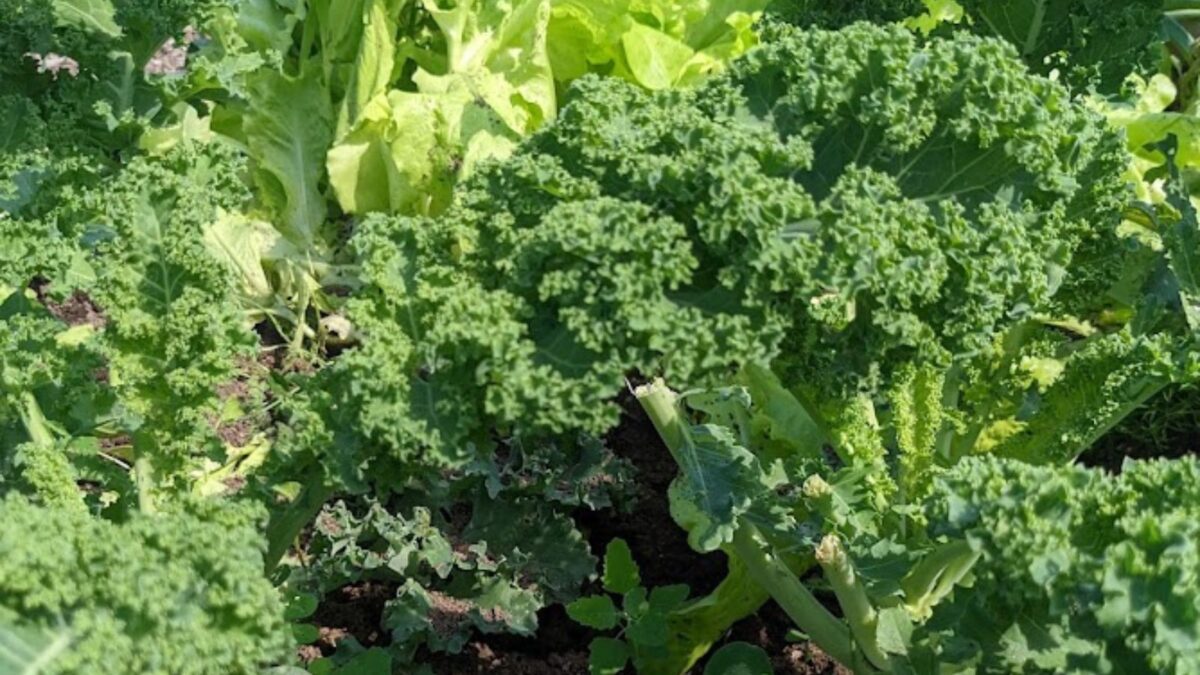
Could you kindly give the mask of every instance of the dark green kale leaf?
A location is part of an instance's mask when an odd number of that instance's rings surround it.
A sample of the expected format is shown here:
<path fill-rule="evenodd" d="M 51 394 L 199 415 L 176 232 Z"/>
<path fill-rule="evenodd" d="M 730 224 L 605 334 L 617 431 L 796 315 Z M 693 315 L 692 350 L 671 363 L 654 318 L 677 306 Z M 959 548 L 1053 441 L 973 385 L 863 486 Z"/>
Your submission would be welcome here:
<path fill-rule="evenodd" d="M 1041 72 L 1059 71 L 1067 83 L 1080 88 L 1094 87 L 1104 93 L 1116 93 L 1130 73 L 1153 72 L 1164 54 L 1159 29 L 1163 14 L 1163 3 L 1152 0 L 960 0 L 972 29 L 981 34 L 999 37 L 1011 42 L 1032 69 Z"/>

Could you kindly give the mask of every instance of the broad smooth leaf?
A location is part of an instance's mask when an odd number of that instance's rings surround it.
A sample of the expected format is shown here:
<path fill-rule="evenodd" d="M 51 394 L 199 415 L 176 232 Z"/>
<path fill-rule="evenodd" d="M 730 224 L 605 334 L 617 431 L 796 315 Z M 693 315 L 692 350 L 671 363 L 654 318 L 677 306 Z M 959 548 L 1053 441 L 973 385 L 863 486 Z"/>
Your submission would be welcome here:
<path fill-rule="evenodd" d="M 356 656 L 348 663 L 335 671 L 337 675 L 390 675 L 392 671 L 392 656 L 386 651 L 378 647 L 374 647 Z"/>
<path fill-rule="evenodd" d="M 629 649 L 623 641 L 605 637 L 593 638 L 590 644 L 589 671 L 591 675 L 617 675 L 623 671 L 629 659 Z"/>
<path fill-rule="evenodd" d="M 618 594 L 625 594 L 640 584 L 640 576 L 639 569 L 631 554 L 628 544 L 623 539 L 613 539 L 607 546 L 604 563 L 604 573 L 603 584 L 606 591 Z"/>
<path fill-rule="evenodd" d="M 56 19 L 59 25 L 79 28 L 91 32 L 99 33 L 112 38 L 122 37 L 122 30 L 115 20 L 115 10 L 110 0 L 53 0 L 53 8 Z"/>
<path fill-rule="evenodd" d="M 764 651 L 759 647 L 743 642 L 733 642 L 726 645 L 716 652 L 709 661 L 704 670 L 704 675 L 770 675 L 774 672 L 772 664 Z"/>
<path fill-rule="evenodd" d="M 617 625 L 618 617 L 616 608 L 611 598 L 606 595 L 601 596 L 592 596 L 581 598 L 567 605 L 566 609 L 569 617 L 581 624 L 597 630 L 610 630 Z"/>
<path fill-rule="evenodd" d="M 325 198 L 320 189 L 320 182 L 325 170 L 325 156 L 332 139 L 332 115 L 326 94 L 315 71 L 302 77 L 294 78 L 272 71 L 263 72 L 252 82 L 252 105 L 244 124 L 248 144 L 259 165 L 257 178 L 264 200 L 275 209 L 278 220 L 276 226 L 290 240 L 305 249 L 313 248 L 327 213 Z"/>

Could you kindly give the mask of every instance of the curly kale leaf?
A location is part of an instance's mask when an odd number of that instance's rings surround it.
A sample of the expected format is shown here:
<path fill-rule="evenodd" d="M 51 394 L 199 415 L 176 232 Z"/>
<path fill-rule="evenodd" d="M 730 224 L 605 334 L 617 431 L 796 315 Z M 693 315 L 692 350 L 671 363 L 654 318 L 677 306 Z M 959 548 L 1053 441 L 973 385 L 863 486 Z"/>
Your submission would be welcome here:
<path fill-rule="evenodd" d="M 132 436 L 134 453 L 167 483 L 185 471 L 197 457 L 223 451 L 210 419 L 219 406 L 218 387 L 236 378 L 240 361 L 253 357 L 257 342 L 231 298 L 232 280 L 209 254 L 202 235 L 203 225 L 215 219 L 220 208 L 237 209 L 249 195 L 240 180 L 241 160 L 228 150 L 212 145 L 179 148 L 163 158 L 134 161 L 116 179 L 83 199 L 91 219 L 92 261 L 97 277 L 88 289 L 107 319 L 102 339 L 111 385 L 122 406 L 124 427 Z"/>
<path fill-rule="evenodd" d="M 40 303 L 68 323 L 80 324 L 71 330 L 42 311 L 25 311 L 2 317 L 18 332 L 24 325 L 39 332 L 25 337 L 27 350 L 16 349 L 15 363 L 4 375 L 16 398 L 32 394 L 67 438 L 101 437 L 117 443 L 121 462 L 139 464 L 141 496 L 189 484 L 188 475 L 207 459 L 223 459 L 225 448 L 215 431 L 222 404 L 219 390 L 239 376 L 242 364 L 253 358 L 257 341 L 232 298 L 233 279 L 208 251 L 202 230 L 224 210 L 239 209 L 250 194 L 241 181 L 244 161 L 227 147 L 182 145 L 159 158 L 140 158 L 96 182 L 55 187 L 57 204 L 45 203 L 46 211 L 23 214 L 2 224 L 25 236 L 15 239 L 17 246 L 29 245 L 29 256 L 4 281 L 17 288 L 34 283 Z M 73 356 L 68 347 L 79 347 L 86 330 L 96 333 L 84 346 L 92 361 Z M 65 331 L 75 343 L 55 345 Z M 51 382 L 66 394 L 46 389 Z"/>
<path fill-rule="evenodd" d="M 241 506 L 200 505 L 153 515 L 140 515 L 120 524 L 90 516 L 84 512 L 38 506 L 17 495 L 0 500 L 0 546 L 6 553 L 0 561 L 0 622 L 29 630 L 66 631 L 70 644 L 41 673 L 131 672 L 170 673 L 250 672 L 284 660 L 294 643 L 284 619 L 280 594 L 263 575 L 261 540 L 254 528 L 262 510 Z"/>
<path fill-rule="evenodd" d="M 1195 657 L 1200 637 L 1196 592 L 1200 550 L 1196 547 L 1200 467 L 1194 460 L 1128 463 L 1118 477 L 1076 467 L 1034 467 L 1019 462 L 984 458 L 963 461 L 939 481 L 926 507 L 932 534 L 966 539 L 982 556 L 973 568 L 975 580 L 971 588 L 957 591 L 955 601 L 937 610 L 930 630 L 957 631 L 961 647 L 973 643 L 985 669 L 1060 672 L 1064 669 L 1094 672 L 1189 672 L 1200 666 Z"/>
<path fill-rule="evenodd" d="M 927 31 L 937 29 L 944 34 L 959 29 L 1008 41 L 1033 71 L 1058 77 L 1077 89 L 1093 88 L 1103 93 L 1116 93 L 1130 74 L 1154 70 L 1164 55 L 1159 29 L 1163 13 L 1163 3 L 1147 0 L 960 0 L 956 4 L 939 0 L 780 0 L 773 4 L 769 13 L 786 22 L 801 26 L 840 27 L 859 21 L 898 22 Z M 939 18 L 951 17 L 952 21 L 938 28 Z"/>
<path fill-rule="evenodd" d="M 1164 4 L 1149 0 L 960 0 L 973 31 L 1002 38 L 1012 43 L 1031 68 L 1040 72 L 1061 71 L 1067 82 L 1078 87 L 1094 87 L 1105 93 L 1117 92 L 1129 74 L 1153 70 L 1163 53 L 1159 31 Z"/>
<path fill-rule="evenodd" d="M 799 26 L 810 26 L 826 28 L 839 28 L 860 21 L 868 21 L 878 23 L 895 22 L 919 15 L 923 8 L 922 0 L 777 0 L 770 5 L 768 11 L 769 15 Z"/>
<path fill-rule="evenodd" d="M 227 0 L 57 0 L 49 1 L 3 0 L 0 4 L 0 15 L 6 18 L 0 29 L 0 79 L 6 83 L 6 92 L 30 96 L 39 111 L 57 132 L 54 138 L 56 146 L 96 148 L 113 155 L 127 155 L 151 120 L 164 120 L 176 96 L 165 79 L 145 70 L 165 40 L 181 37 L 188 26 L 201 26 L 217 7 L 227 4 Z"/>
<path fill-rule="evenodd" d="M 618 82 L 585 79 L 555 125 L 531 139 L 511 161 L 481 170 L 442 219 L 370 219 L 355 236 L 367 287 L 349 306 L 364 341 L 331 369 L 340 415 L 354 415 L 352 427 L 386 447 L 429 464 L 460 464 L 487 444 L 488 433 L 535 435 L 578 429 L 599 434 L 617 419 L 610 398 L 630 369 L 699 385 L 746 363 L 775 361 L 789 382 L 800 382 L 837 401 L 916 356 L 942 362 L 987 347 L 1015 318 L 1047 305 L 1076 244 L 1111 231 L 1108 223 L 1124 195 L 1120 141 L 1097 116 L 1071 103 L 1064 88 L 1028 73 L 1005 44 L 962 35 L 923 46 L 904 29 L 859 25 L 840 32 L 789 33 L 734 65 L 728 75 L 694 91 L 649 94 Z"/>

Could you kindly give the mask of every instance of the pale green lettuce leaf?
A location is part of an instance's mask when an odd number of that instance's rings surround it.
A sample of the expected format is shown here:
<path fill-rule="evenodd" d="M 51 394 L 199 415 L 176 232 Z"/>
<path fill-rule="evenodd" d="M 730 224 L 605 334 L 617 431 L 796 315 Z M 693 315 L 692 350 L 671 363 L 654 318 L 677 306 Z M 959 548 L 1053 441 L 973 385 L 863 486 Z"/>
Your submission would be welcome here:
<path fill-rule="evenodd" d="M 752 26 L 758 15 L 769 3 L 765 0 L 712 0 L 682 2 L 678 0 L 555 0 L 549 31 L 549 54 L 556 79 L 565 83 L 591 71 L 608 72 L 651 89 L 690 85 L 719 70 L 726 61 L 746 51 L 757 42 Z"/>
<path fill-rule="evenodd" d="M 282 54 L 287 52 L 292 44 L 292 34 L 298 22 L 302 21 L 305 16 L 304 5 L 294 0 L 243 0 L 237 4 L 236 26 L 237 34 L 251 46 L 261 50 L 272 50 Z"/>
<path fill-rule="evenodd" d="M 115 20 L 115 10 L 110 0 L 53 0 L 52 6 L 57 24 L 61 26 L 72 27 L 102 34 L 112 38 L 121 37 L 123 31 Z"/>
<path fill-rule="evenodd" d="M 670 88 L 696 54 L 694 50 L 684 43 L 660 31 L 635 22 L 621 38 L 621 45 L 624 51 L 625 61 L 634 81 L 649 89 L 663 89 Z"/>
<path fill-rule="evenodd" d="M 358 29 L 358 48 L 338 119 L 337 132 L 339 137 L 345 134 L 372 100 L 389 90 L 396 61 L 396 37 L 399 11 L 409 0 L 366 0 L 358 23 L 351 21 L 339 32 L 330 31 L 329 39 L 336 45 L 349 40 L 345 34 Z M 330 8 L 325 13 L 331 18 L 337 17 L 341 10 Z"/>
<path fill-rule="evenodd" d="M 303 248 L 311 248 L 320 240 L 319 231 L 327 215 L 326 200 L 320 189 L 320 182 L 324 174 L 325 154 L 332 140 L 332 113 L 325 90 L 313 71 L 296 79 L 271 70 L 258 75 L 251 84 L 251 107 L 244 120 L 244 129 L 248 145 L 259 166 L 255 176 L 263 199 L 278 215 L 277 226 L 283 234 Z"/>
<path fill-rule="evenodd" d="M 435 185 L 436 164 L 448 165 L 439 136 L 439 121 L 437 99 L 414 93 L 397 91 L 377 98 L 365 108 L 354 126 L 328 153 L 327 164 L 331 184 L 343 210 L 350 213 L 362 213 L 376 211 L 401 212 L 420 212 L 426 210 L 439 191 Z"/>
<path fill-rule="evenodd" d="M 1134 95 L 1131 100 L 1124 102 L 1095 101 L 1095 105 L 1105 114 L 1111 124 L 1124 131 L 1132 159 L 1127 175 L 1136 188 L 1139 200 L 1160 205 L 1166 200 L 1163 178 L 1158 175 L 1167 160 L 1156 145 L 1172 134 L 1178 139 L 1177 153 L 1174 160 L 1179 169 L 1190 171 L 1200 168 L 1200 118 L 1192 114 L 1167 110 L 1177 97 L 1177 88 L 1169 77 L 1160 74 L 1146 80 L 1136 77 L 1130 79 Z"/>
<path fill-rule="evenodd" d="M 328 154 L 327 163 L 331 184 L 342 209 L 349 213 L 384 211 L 407 213 L 433 213 L 447 205 L 455 181 L 469 174 L 479 162 L 507 157 L 521 139 L 556 115 L 556 93 L 546 48 L 546 30 L 550 15 L 550 0 L 515 0 L 511 2 L 468 2 L 446 9 L 435 0 L 424 0 L 424 6 L 442 32 L 446 48 L 444 59 L 435 58 L 406 43 L 404 56 L 424 65 L 445 61 L 445 72 L 434 72 L 419 66 L 412 78 L 417 91 L 380 91 L 388 85 L 376 76 L 373 88 L 352 95 L 373 94 L 355 115 L 343 115 L 349 122 Z M 370 37 L 365 34 L 358 67 L 366 68 L 370 59 L 385 63 L 397 56 L 386 54 L 381 42 L 366 58 Z M 374 0 L 380 7 L 389 3 Z"/>
<path fill-rule="evenodd" d="M 223 263 L 234 273 L 237 285 L 242 295 L 265 305 L 272 302 L 274 291 L 261 262 L 264 255 L 274 245 L 281 235 L 268 223 L 252 220 L 242 214 L 219 210 L 217 219 L 204 227 L 203 237 L 206 248 L 213 257 Z"/>
<path fill-rule="evenodd" d="M 169 125 L 147 129 L 138 140 L 139 149 L 155 155 L 165 155 L 182 142 L 192 142 L 207 143 L 215 140 L 216 136 L 211 127 L 212 123 L 212 116 L 201 116 L 196 109 L 184 102 L 179 102 L 173 109 L 177 122 Z"/>

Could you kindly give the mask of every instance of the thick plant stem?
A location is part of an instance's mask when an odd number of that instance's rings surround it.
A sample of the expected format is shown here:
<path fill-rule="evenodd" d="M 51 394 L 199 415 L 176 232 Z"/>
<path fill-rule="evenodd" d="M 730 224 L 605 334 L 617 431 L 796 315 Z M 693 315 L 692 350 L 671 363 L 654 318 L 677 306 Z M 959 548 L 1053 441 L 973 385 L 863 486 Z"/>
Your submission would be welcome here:
<path fill-rule="evenodd" d="M 759 537 L 756 529 L 751 523 L 743 521 L 736 529 L 731 543 L 725 547 L 730 556 L 744 566 L 747 574 L 759 587 L 769 593 L 801 630 L 805 631 L 818 646 L 840 663 L 859 675 L 876 672 L 857 648 L 850 629 L 823 607 L 786 564 L 767 552 L 769 545 Z M 681 413 L 677 395 L 660 379 L 636 389 L 635 394 L 676 462 L 686 473 L 696 469 L 689 420 Z"/>
<path fill-rule="evenodd" d="M 637 388 L 635 394 L 677 464 L 686 475 L 693 477 L 702 475 L 690 429 L 690 421 L 682 414 L 678 400 L 679 396 L 664 383 L 660 378 L 650 384 Z"/>
<path fill-rule="evenodd" d="M 686 420 L 682 419 L 678 409 L 677 395 L 659 378 L 652 383 L 636 388 L 635 395 L 678 465 L 686 467 L 683 450 L 690 444 L 690 436 Z"/>
<path fill-rule="evenodd" d="M 766 552 L 766 544 L 760 541 L 752 525 L 742 525 L 734 535 L 732 551 L 746 566 L 749 574 L 761 586 L 766 589 L 797 626 L 809 636 L 815 644 L 837 661 L 857 675 L 865 675 L 876 671 L 859 650 L 850 630 L 824 607 L 782 561 Z"/>
<path fill-rule="evenodd" d="M 153 496 L 153 468 L 148 457 L 139 453 L 136 457 L 133 465 L 138 498 L 139 510 L 143 513 L 147 514 L 156 512 Z"/>
<path fill-rule="evenodd" d="M 155 495 L 157 487 L 157 479 L 154 465 L 151 459 L 157 446 L 155 439 L 143 429 L 134 433 L 132 438 L 133 460 L 133 475 L 137 492 L 139 511 L 145 514 L 155 513 L 157 509 L 155 502 Z"/>
<path fill-rule="evenodd" d="M 264 558 L 264 563 L 268 573 L 274 570 L 302 530 L 312 521 L 333 492 L 320 477 L 305 486 L 301 492 L 293 502 L 283 509 L 272 513 L 267 529 L 267 538 L 268 548 Z"/>
<path fill-rule="evenodd" d="M 837 597 L 859 647 L 874 666 L 885 671 L 890 671 L 890 659 L 879 649 L 877 640 L 878 614 L 858 579 L 855 569 L 840 540 L 836 535 L 826 535 L 816 550 L 816 557 Z"/>

